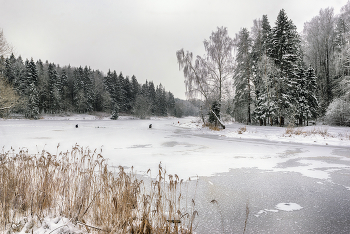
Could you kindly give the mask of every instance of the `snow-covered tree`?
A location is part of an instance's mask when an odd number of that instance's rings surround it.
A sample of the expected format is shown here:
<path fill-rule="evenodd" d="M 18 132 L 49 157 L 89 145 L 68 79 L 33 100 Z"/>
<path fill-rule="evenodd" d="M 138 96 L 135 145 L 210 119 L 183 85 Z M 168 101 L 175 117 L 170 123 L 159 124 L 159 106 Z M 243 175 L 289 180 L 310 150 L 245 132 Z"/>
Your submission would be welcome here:
<path fill-rule="evenodd" d="M 318 117 L 319 113 L 319 103 L 317 99 L 317 77 L 315 76 L 315 72 L 313 68 L 310 65 L 309 67 L 306 71 L 306 88 L 307 97 L 306 95 L 307 103 L 307 107 L 306 118 L 307 122 L 310 118 L 314 119 Z"/>
<path fill-rule="evenodd" d="M 334 52 L 335 38 L 336 34 L 334 32 L 335 22 L 334 11 L 333 7 L 319 10 L 319 15 L 315 16 L 308 22 L 304 23 L 303 37 L 305 41 L 305 55 L 304 59 L 307 64 L 311 64 L 315 68 L 318 88 L 318 94 L 320 105 L 321 114 L 325 112 L 327 107 L 333 98 L 334 94 L 332 90 L 333 82 L 333 78 L 335 74 L 334 64 Z M 337 48 L 343 42 L 338 42 Z M 340 34 L 338 39 L 342 40 Z M 339 33 L 343 33 L 340 30 Z"/>
<path fill-rule="evenodd" d="M 259 121 L 260 125 L 270 123 L 268 124 L 273 125 L 274 121 L 277 117 L 277 105 L 276 88 L 277 78 L 279 74 L 279 70 L 275 65 L 271 58 L 264 54 L 256 65 L 256 77 L 259 77 L 260 81 L 259 80 L 259 85 L 256 85 L 256 93 L 258 92 L 254 110 L 253 115 L 255 119 Z"/>
<path fill-rule="evenodd" d="M 235 45 L 237 53 L 236 58 L 236 65 L 234 73 L 235 98 L 234 105 L 234 115 L 236 120 L 241 122 L 245 120 L 247 124 L 251 124 L 251 115 L 252 93 L 253 88 L 252 81 L 252 58 L 251 54 L 252 44 L 252 39 L 250 38 L 248 30 L 244 27 L 236 36 L 235 41 Z"/>
<path fill-rule="evenodd" d="M 279 70 L 279 75 L 276 83 L 277 111 L 279 118 L 279 125 L 284 126 L 284 119 L 286 118 L 292 119 L 295 111 L 295 107 L 294 105 L 295 101 L 294 97 L 296 81 L 298 64 L 301 60 L 300 45 L 300 38 L 296 30 L 296 27 L 291 20 L 289 20 L 284 10 L 282 8 L 277 18 L 275 27 L 272 29 L 271 38 L 272 47 L 269 52 L 270 57 L 273 59 L 276 66 Z"/>
<path fill-rule="evenodd" d="M 39 97 L 37 89 L 34 83 L 30 83 L 28 88 L 29 90 L 28 103 L 26 111 L 26 117 L 29 118 L 33 119 L 37 119 L 39 112 Z"/>
<path fill-rule="evenodd" d="M 325 120 L 328 124 L 335 125 L 350 126 L 350 102 L 344 100 L 340 98 L 335 98 L 328 107 L 325 116 Z"/>
<path fill-rule="evenodd" d="M 134 108 L 134 112 L 135 116 L 140 117 L 138 118 L 144 119 L 151 115 L 151 107 L 149 99 L 148 101 L 148 97 L 144 92 L 143 94 L 142 92 L 138 94 L 136 98 Z"/>

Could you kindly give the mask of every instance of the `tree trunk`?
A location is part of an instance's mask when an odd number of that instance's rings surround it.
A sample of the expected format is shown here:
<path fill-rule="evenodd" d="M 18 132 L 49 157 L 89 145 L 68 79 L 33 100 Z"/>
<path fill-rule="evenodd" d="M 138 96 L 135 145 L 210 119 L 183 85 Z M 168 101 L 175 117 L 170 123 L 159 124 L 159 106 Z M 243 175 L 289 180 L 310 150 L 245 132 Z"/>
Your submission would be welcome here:
<path fill-rule="evenodd" d="M 225 126 L 222 122 L 217 116 L 213 110 L 211 110 L 211 111 L 216 119 L 216 122 L 220 123 L 220 124 L 224 130 L 225 128 Z"/>

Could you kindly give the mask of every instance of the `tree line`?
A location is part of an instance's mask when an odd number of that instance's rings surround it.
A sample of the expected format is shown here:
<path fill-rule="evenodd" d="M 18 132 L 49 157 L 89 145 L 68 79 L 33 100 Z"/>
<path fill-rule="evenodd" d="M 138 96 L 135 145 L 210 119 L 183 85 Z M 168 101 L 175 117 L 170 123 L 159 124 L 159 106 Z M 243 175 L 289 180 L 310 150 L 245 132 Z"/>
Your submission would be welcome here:
<path fill-rule="evenodd" d="M 147 81 L 143 84 L 139 83 L 135 76 L 129 77 L 115 71 L 109 71 L 106 75 L 102 72 L 98 70 L 93 70 L 89 67 L 75 67 L 67 66 L 61 67 L 53 63 L 38 61 L 34 62 L 33 59 L 23 61 L 20 55 L 16 58 L 12 53 L 9 57 L 0 56 L 0 74 L 3 78 L 1 82 L 15 90 L 11 94 L 19 97 L 12 99 L 16 101 L 16 105 L 9 105 L 10 108 L 2 107 L 1 115 L 6 115 L 13 113 L 23 114 L 28 118 L 36 119 L 42 113 L 49 113 L 54 114 L 71 112 L 76 113 L 99 112 L 106 112 L 112 114 L 112 119 L 117 119 L 120 113 L 133 114 L 141 118 L 145 118 L 152 115 L 163 116 L 172 115 L 176 115 L 176 105 L 174 96 L 170 91 L 166 91 L 162 84 L 155 86 L 152 81 Z"/>
<path fill-rule="evenodd" d="M 206 53 L 204 57 L 198 56 L 194 57 L 192 53 L 183 49 L 179 50 L 176 54 L 179 65 L 184 74 L 187 93 L 188 98 L 200 97 L 204 100 L 209 122 L 217 122 L 211 115 L 230 114 L 237 121 L 248 124 L 255 123 L 262 125 L 277 125 L 282 126 L 286 124 L 308 125 L 309 120 L 315 120 L 321 117 L 330 123 L 350 125 L 350 28 L 350 0 L 342 9 L 340 15 L 334 16 L 333 8 L 321 9 L 319 14 L 310 21 L 305 23 L 303 32 L 299 34 L 295 25 L 282 8 L 279 13 L 273 27 L 269 24 L 268 15 L 263 15 L 261 19 L 254 19 L 252 29 L 242 28 L 232 39 L 228 34 L 226 27 L 218 27 L 204 43 Z"/>

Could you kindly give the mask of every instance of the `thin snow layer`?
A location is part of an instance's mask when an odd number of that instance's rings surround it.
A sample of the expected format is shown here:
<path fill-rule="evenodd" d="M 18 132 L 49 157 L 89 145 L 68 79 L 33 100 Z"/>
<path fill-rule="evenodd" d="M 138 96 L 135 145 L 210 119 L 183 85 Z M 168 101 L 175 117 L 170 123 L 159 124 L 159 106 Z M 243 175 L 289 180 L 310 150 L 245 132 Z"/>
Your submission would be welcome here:
<path fill-rule="evenodd" d="M 21 234 L 32 233 L 40 234 L 49 233 L 82 233 L 82 231 L 68 219 L 63 217 L 59 217 L 51 218 L 47 216 L 40 222 L 36 221 L 33 219 L 25 217 L 19 222 L 16 224 L 11 225 L 14 230 L 18 230 L 19 231 L 15 233 Z"/>
<path fill-rule="evenodd" d="M 275 209 L 267 209 L 261 210 L 254 215 L 254 216 L 258 218 L 259 217 L 262 215 L 265 215 L 269 213 L 276 213 L 280 211 L 289 211 L 287 212 L 293 211 L 297 211 L 303 209 L 299 204 L 295 203 L 280 203 L 275 206 Z"/>
<path fill-rule="evenodd" d="M 341 162 L 350 160 L 346 157 L 334 156 L 333 148 L 327 147 L 313 147 L 317 145 L 350 146 L 350 140 L 339 137 L 350 133 L 348 128 L 321 126 L 323 128 L 328 128 L 328 133 L 333 135 L 322 137 L 316 136 L 285 136 L 285 128 L 266 126 L 247 126 L 235 123 L 226 124 L 226 130 L 213 131 L 203 126 L 198 118 L 154 118 L 146 120 L 135 119 L 129 116 L 123 116 L 115 121 L 110 119 L 106 116 L 99 117 L 88 115 L 73 115 L 71 116 L 46 116 L 41 120 L 0 120 L 0 145 L 5 152 L 12 148 L 17 150 L 25 148 L 31 153 L 40 153 L 43 149 L 53 154 L 68 151 L 76 144 L 92 150 L 96 150 L 109 160 L 110 165 L 118 166 L 133 167 L 137 173 L 146 174 L 147 170 L 151 168 L 151 176 L 157 176 L 159 162 L 166 169 L 168 174 L 175 174 L 184 179 L 195 176 L 210 176 L 217 173 L 226 172 L 230 169 L 241 168 L 255 168 L 266 171 L 275 172 L 296 172 L 308 177 L 320 179 L 329 179 L 332 170 L 347 169 L 347 164 L 326 162 L 323 157 L 337 157 Z M 289 160 L 294 160 L 294 164 L 285 165 Z M 296 145 L 284 144 L 284 142 L 299 143 Z M 148 128 L 151 123 L 153 128 Z M 74 127 L 78 124 L 78 128 Z"/>

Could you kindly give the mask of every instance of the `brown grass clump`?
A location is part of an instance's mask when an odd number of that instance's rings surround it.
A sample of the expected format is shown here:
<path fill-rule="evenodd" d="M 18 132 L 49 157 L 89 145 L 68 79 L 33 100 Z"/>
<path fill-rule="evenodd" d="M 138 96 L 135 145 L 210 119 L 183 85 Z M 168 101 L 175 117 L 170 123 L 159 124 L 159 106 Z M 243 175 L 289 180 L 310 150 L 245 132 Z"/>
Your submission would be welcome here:
<path fill-rule="evenodd" d="M 192 226 L 195 215 L 194 206 L 186 207 L 180 202 L 185 198 L 181 193 L 182 180 L 180 181 L 177 175 L 169 177 L 169 181 L 165 180 L 167 173 L 159 164 L 159 171 L 156 180 L 152 181 L 150 187 L 146 187 L 144 181 L 137 179 L 137 174 L 125 172 L 123 167 L 119 167 L 119 172 L 115 173 L 110 170 L 108 164 L 101 154 L 94 151 L 86 150 L 76 145 L 71 152 L 62 153 L 54 155 L 44 151 L 40 154 L 32 155 L 23 150 L 17 153 L 13 151 L 0 153 L 0 231 L 20 232 L 25 225 L 27 228 L 40 227 L 45 217 L 64 217 L 69 218 L 71 222 L 85 232 L 114 233 L 193 233 Z M 29 217 L 30 221 L 23 221 L 23 217 Z"/>
<path fill-rule="evenodd" d="M 247 131 L 246 126 L 239 128 L 237 132 L 239 133 L 237 134 L 242 134 L 242 133 Z"/>
<path fill-rule="evenodd" d="M 285 132 L 284 136 L 288 136 L 290 137 L 293 135 L 299 135 L 308 136 L 315 135 L 319 135 L 323 137 L 334 137 L 329 133 L 327 128 L 318 128 L 314 127 L 313 129 L 307 131 L 300 127 L 297 127 L 295 128 L 291 126 L 288 126 L 285 131 Z"/>
<path fill-rule="evenodd" d="M 209 122 L 205 122 L 207 123 L 203 124 L 203 127 L 207 127 L 211 130 L 215 131 L 219 131 L 222 129 L 218 126 L 214 126 L 216 125 Z"/>

